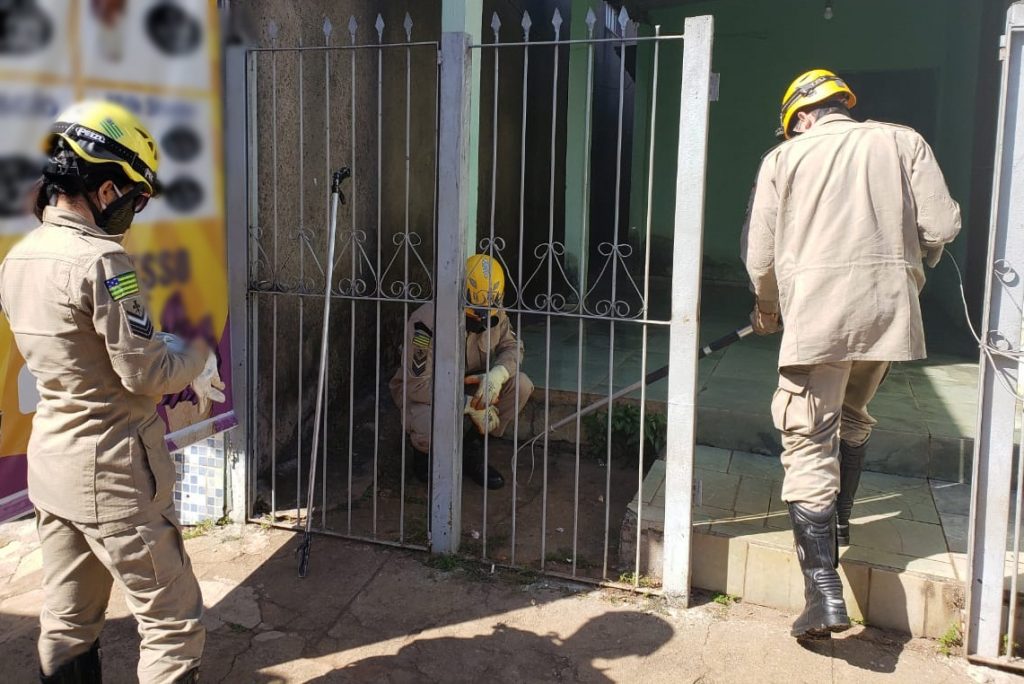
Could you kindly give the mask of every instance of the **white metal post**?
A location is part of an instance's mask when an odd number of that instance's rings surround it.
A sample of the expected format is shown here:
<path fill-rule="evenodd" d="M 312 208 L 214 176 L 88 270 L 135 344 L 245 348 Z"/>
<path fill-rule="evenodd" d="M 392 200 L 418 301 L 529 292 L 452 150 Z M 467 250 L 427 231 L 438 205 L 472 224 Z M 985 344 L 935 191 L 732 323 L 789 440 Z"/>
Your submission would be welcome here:
<path fill-rule="evenodd" d="M 250 169 L 255 169 L 256 146 L 250 144 L 248 124 L 248 109 L 255 106 L 255 96 L 247 93 L 248 87 L 255 88 L 255 59 L 248 61 L 245 46 L 228 45 L 224 54 L 225 103 L 224 118 L 225 201 L 228 272 L 229 326 L 231 357 L 232 404 L 239 425 L 225 439 L 225 468 L 228 514 L 235 522 L 243 522 L 248 513 L 246 493 L 249 415 L 249 389 L 248 298 L 250 214 L 249 202 L 255 200 L 255 194 L 250 195 Z"/>
<path fill-rule="evenodd" d="M 695 436 L 697 367 L 699 340 L 699 304 L 707 148 L 713 20 L 712 16 L 690 17 L 685 22 L 678 151 L 673 254 L 668 396 L 663 585 L 665 594 L 685 606 L 689 602 L 691 557 L 692 490 Z"/>
<path fill-rule="evenodd" d="M 441 41 L 439 157 L 437 260 L 437 280 L 435 300 L 433 395 L 431 526 L 430 547 L 434 553 L 455 553 L 458 549 L 461 527 L 463 388 L 466 337 L 463 300 L 465 255 L 465 235 L 470 219 L 468 208 L 469 191 L 477 185 L 470 182 L 471 62 L 470 35 L 463 32 L 443 32 Z"/>
<path fill-rule="evenodd" d="M 1006 356 L 982 354 L 979 388 L 979 419 L 974 454 L 969 550 L 970 579 L 967 586 L 969 615 L 966 644 L 967 654 L 996 659 L 1000 654 L 1003 630 L 1004 578 L 1007 566 L 1007 525 L 1009 519 L 1016 415 L 1019 401 L 1011 390 L 1019 391 L 1020 365 Z M 1019 349 L 1021 345 L 1022 315 L 1019 306 L 1024 297 L 1024 178 L 1021 168 L 1024 142 L 1024 3 L 1016 3 L 1009 9 L 1006 29 L 994 172 L 989 251 L 986 266 L 985 307 L 980 335 L 985 343 Z"/>

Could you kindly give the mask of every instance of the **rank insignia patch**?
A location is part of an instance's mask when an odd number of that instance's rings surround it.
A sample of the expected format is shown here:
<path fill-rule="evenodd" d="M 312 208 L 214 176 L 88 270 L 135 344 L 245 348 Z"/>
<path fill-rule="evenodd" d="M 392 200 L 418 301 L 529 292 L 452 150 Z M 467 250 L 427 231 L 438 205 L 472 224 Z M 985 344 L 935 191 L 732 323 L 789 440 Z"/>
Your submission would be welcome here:
<path fill-rule="evenodd" d="M 412 374 L 416 377 L 420 377 L 426 372 L 429 357 L 428 352 L 422 348 L 416 348 L 413 354 L 411 369 Z"/>
<path fill-rule="evenodd" d="M 146 339 L 151 339 L 154 333 L 154 328 L 148 311 L 139 298 L 135 298 L 123 302 L 122 307 L 129 329 L 134 336 Z"/>

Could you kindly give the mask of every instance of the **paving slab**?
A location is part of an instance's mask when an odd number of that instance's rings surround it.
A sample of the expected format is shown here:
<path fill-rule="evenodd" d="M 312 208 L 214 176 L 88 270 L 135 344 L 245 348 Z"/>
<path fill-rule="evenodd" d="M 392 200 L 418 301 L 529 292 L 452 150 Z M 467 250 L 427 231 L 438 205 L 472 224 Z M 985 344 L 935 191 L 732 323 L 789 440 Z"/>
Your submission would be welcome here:
<path fill-rule="evenodd" d="M 526 681 L 639 682 L 794 682 L 891 680 L 932 682 L 1011 681 L 999 673 L 971 668 L 962 660 L 939 655 L 936 643 L 860 627 L 830 641 L 804 646 L 787 636 L 792 615 L 744 603 L 719 604 L 697 591 L 695 607 L 682 611 L 661 599 L 498 571 L 460 560 L 448 571 L 432 568 L 425 555 L 325 537 L 316 537 L 310 576 L 302 581 L 295 578 L 295 534 L 285 530 L 252 528 L 214 531 L 185 543 L 197 567 L 208 568 L 202 581 L 208 610 L 221 620 L 210 624 L 203 667 L 203 682 L 522 682 Z M 27 576 L 36 586 L 0 603 L 0 631 L 6 682 L 35 681 L 36 617 L 41 601 L 38 570 Z M 138 633 L 118 590 L 114 590 L 103 635 L 105 682 L 133 682 L 138 656 Z M 228 566 L 246 566 L 245 576 Z"/>

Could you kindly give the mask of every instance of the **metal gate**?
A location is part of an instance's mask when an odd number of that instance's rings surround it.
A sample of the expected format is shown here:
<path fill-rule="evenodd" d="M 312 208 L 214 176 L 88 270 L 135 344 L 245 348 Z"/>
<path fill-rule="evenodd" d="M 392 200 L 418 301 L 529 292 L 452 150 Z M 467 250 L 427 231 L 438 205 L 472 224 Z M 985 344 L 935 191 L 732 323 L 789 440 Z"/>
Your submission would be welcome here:
<path fill-rule="evenodd" d="M 656 590 L 662 583 L 648 572 L 644 505 L 660 495 L 642 489 L 665 487 L 657 476 L 666 455 L 675 484 L 659 496 L 658 508 L 669 508 L 663 519 L 667 553 L 688 543 L 689 473 L 685 470 L 692 455 L 692 387 L 681 375 L 694 364 L 685 337 L 694 345 L 699 236 L 682 233 L 678 215 L 655 217 L 656 144 L 661 131 L 692 133 L 698 142 L 706 128 L 709 60 L 698 66 L 693 55 L 702 48 L 696 23 L 688 26 L 686 35 L 638 35 L 625 9 L 607 12 L 602 23 L 591 9 L 571 37 L 559 11 L 537 23 L 528 13 L 510 27 L 495 12 L 486 41 L 470 46 L 469 58 L 482 62 L 480 167 L 481 211 L 475 250 L 499 261 L 508 277 L 504 307 L 526 348 L 513 375 L 515 404 L 536 387 L 524 413 L 516 417 L 505 440 L 483 439 L 483 462 L 506 472 L 510 487 L 493 493 L 482 487 L 464 487 L 462 551 L 484 560 L 578 579 Z M 679 81 L 665 85 L 660 72 L 663 59 L 683 65 L 686 49 L 690 68 L 683 80 L 683 116 L 693 120 L 658 121 L 662 88 L 679 89 Z M 681 178 L 693 172 L 695 186 L 677 186 L 677 210 L 693 211 L 703 188 L 702 148 L 697 143 L 684 154 L 670 150 Z M 619 402 L 610 399 L 668 362 L 671 351 L 678 352 L 670 367 L 679 371 L 671 396 L 659 385 L 657 401 L 645 383 Z M 652 247 L 659 237 L 676 248 L 670 267 L 678 280 L 670 291 L 652 271 Z M 644 85 L 648 107 L 641 106 L 631 91 Z M 664 443 L 661 430 L 667 425 L 679 430 Z M 626 69 L 630 59 L 644 62 L 645 69 Z M 623 431 L 639 436 L 635 443 L 623 443 Z M 575 198 L 579 212 L 571 216 L 565 209 Z M 633 115 L 644 118 L 641 126 L 629 125 Z M 628 188 L 638 178 L 643 186 Z M 596 212 L 605 203 L 610 212 Z"/>
<path fill-rule="evenodd" d="M 373 27 L 361 27 L 353 16 L 339 41 L 329 20 L 324 21 L 322 46 L 282 46 L 276 25 L 269 28 L 272 46 L 246 52 L 246 84 L 249 188 L 248 301 L 250 516 L 289 528 L 304 523 L 306 514 L 313 514 L 317 531 L 420 548 L 428 546 L 426 496 L 407 497 L 405 477 L 406 441 L 386 388 L 401 339 L 401 325 L 413 309 L 433 301 L 437 149 L 437 41 L 413 41 L 413 20 L 406 14 L 401 42 L 386 42 L 384 20 L 379 14 Z M 325 409 L 313 511 L 305 511 L 317 367 L 324 300 L 331 172 L 346 165 L 352 178 L 343 189 L 349 204 L 340 211 L 335 256 Z"/>
<path fill-rule="evenodd" d="M 515 23 L 492 18 L 492 38 L 475 44 L 465 32 L 443 32 L 441 42 L 413 41 L 413 20 L 406 14 L 400 42 L 385 41 L 388 29 L 379 15 L 369 42 L 354 18 L 343 46 L 325 20 L 322 46 L 288 45 L 245 51 L 245 83 L 233 91 L 245 101 L 248 238 L 246 341 L 249 510 L 251 518 L 294 528 L 312 514 L 317 531 L 446 553 L 459 551 L 493 563 L 654 590 L 641 567 L 640 539 L 645 508 L 655 495 L 663 498 L 663 589 L 686 601 L 689 583 L 698 317 L 712 28 L 711 17 L 688 18 L 683 35 L 637 35 L 625 10 L 609 13 L 602 27 L 593 11 L 578 19 L 571 38 L 558 11 L 542 23 L 525 14 Z M 507 486 L 495 493 L 463 481 L 464 379 L 466 366 L 464 263 L 469 252 L 484 252 L 502 264 L 510 280 L 503 305 L 527 351 L 520 364 L 538 388 L 502 439 L 483 438 L 483 459 L 504 471 Z M 431 465 L 429 487 L 407 477 L 406 394 L 387 390 L 390 376 L 404 367 L 403 325 L 415 308 L 428 303 L 435 306 Z M 330 171 L 343 164 L 352 168 L 349 213 L 338 227 L 324 439 L 319 451 L 317 504 L 304 511 L 316 357 L 322 316 Z M 656 404 L 646 384 L 609 410 L 609 400 L 659 366 L 669 367 Z M 662 493 L 642 491 L 654 455 L 663 458 Z M 637 444 L 617 442 L 620 415 L 640 426 Z M 626 559 L 618 545 L 633 525 L 638 546 Z M 649 107 L 627 106 L 642 79 Z M 473 93 L 480 97 L 480 139 L 473 136 Z M 515 376 L 516 401 L 530 392 L 522 375 Z M 606 404 L 583 420 L 578 413 L 597 402 Z M 647 439 L 648 424 L 664 430 L 659 439 Z M 473 154 L 479 153 L 479 178 L 471 176 Z M 470 196 L 478 197 L 482 209 L 472 217 Z M 474 83 L 473 62 L 479 62 L 482 85 Z M 607 93 L 604 119 L 599 116 L 601 92 Z"/>

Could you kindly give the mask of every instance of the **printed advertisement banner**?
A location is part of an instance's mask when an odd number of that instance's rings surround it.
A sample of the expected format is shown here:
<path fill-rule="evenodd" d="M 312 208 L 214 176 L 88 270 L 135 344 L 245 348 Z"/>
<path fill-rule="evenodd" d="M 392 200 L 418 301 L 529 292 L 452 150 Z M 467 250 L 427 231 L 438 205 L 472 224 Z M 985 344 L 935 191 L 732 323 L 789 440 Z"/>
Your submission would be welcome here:
<path fill-rule="evenodd" d="M 219 47 L 216 4 L 208 0 L 19 0 L 0 4 L 0 186 L 0 259 L 25 234 L 39 225 L 25 201 L 42 167 L 41 141 L 60 110 L 81 99 L 103 99 L 119 102 L 137 114 L 158 141 L 161 157 L 159 175 L 166 191 L 140 214 L 125 240 L 126 250 L 135 257 L 139 280 L 146 286 L 157 328 L 187 339 L 203 335 L 218 352 L 222 379 L 228 384 L 225 403 L 213 405 L 202 414 L 192 389 L 164 399 L 159 409 L 168 427 L 168 445 L 173 451 L 236 424 L 231 402 L 226 255 L 223 200 Z M 29 510 L 26 488 L 26 451 L 38 395 L 34 381 L 17 350 L 6 320 L 0 317 L 0 522 Z"/>

